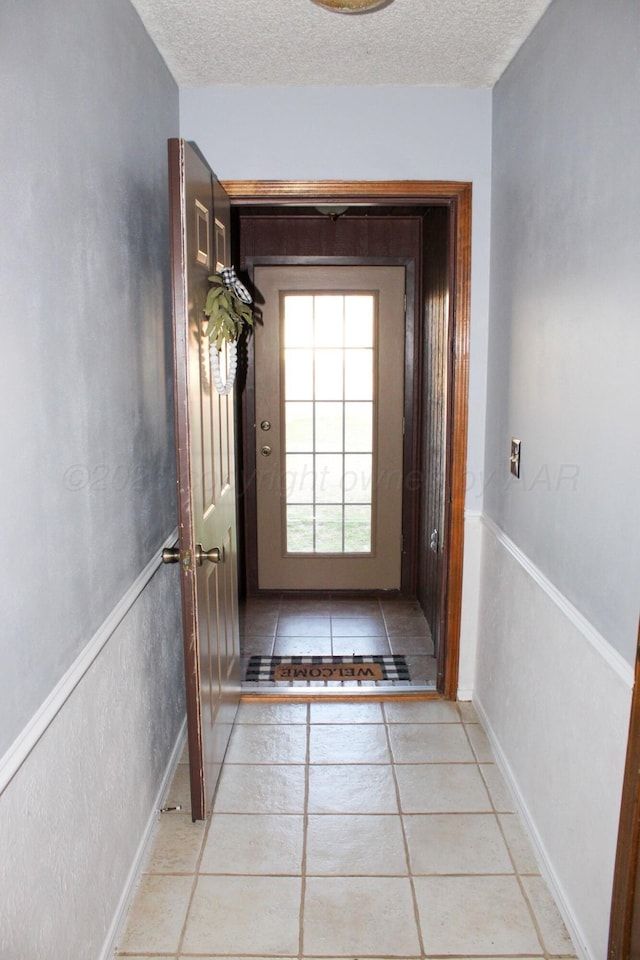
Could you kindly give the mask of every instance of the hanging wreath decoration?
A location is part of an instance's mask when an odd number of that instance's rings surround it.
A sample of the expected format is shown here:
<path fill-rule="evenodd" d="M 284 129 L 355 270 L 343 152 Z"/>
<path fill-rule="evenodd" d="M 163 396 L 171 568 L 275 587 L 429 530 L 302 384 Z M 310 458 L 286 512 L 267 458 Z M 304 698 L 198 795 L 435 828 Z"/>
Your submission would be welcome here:
<path fill-rule="evenodd" d="M 208 277 L 211 286 L 207 295 L 204 312 L 209 321 L 203 335 L 210 340 L 210 354 L 214 382 L 217 392 L 222 395 L 228 395 L 233 388 L 237 370 L 237 342 L 245 326 L 252 328 L 254 321 L 251 305 L 253 301 L 248 289 L 239 281 L 234 267 L 228 267 Z M 220 368 L 220 354 L 225 343 L 227 344 L 227 379 L 223 384 Z"/>

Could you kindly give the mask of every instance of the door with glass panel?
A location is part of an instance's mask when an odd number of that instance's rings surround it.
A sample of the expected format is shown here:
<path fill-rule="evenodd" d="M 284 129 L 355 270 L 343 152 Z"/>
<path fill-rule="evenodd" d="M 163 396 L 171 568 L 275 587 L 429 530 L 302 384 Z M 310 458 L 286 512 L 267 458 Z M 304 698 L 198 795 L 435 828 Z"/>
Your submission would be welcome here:
<path fill-rule="evenodd" d="M 255 333 L 258 583 L 259 589 L 306 590 L 400 589 L 402 534 L 405 267 L 393 266 L 260 266 L 255 269 L 254 284 L 264 302 L 262 320 Z"/>

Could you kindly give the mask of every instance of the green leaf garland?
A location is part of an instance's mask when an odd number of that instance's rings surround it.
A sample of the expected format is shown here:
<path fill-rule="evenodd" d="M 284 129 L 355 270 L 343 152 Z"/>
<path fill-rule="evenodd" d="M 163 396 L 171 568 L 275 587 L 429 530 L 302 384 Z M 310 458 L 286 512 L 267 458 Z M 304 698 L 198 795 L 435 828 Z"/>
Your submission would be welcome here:
<path fill-rule="evenodd" d="M 219 352 L 225 341 L 232 343 L 238 340 L 245 326 L 253 327 L 254 321 L 253 313 L 250 306 L 242 301 L 236 294 L 232 287 L 226 285 L 221 275 L 216 273 L 208 277 L 209 281 L 212 285 L 208 292 L 203 314 L 210 319 L 204 333 Z"/>

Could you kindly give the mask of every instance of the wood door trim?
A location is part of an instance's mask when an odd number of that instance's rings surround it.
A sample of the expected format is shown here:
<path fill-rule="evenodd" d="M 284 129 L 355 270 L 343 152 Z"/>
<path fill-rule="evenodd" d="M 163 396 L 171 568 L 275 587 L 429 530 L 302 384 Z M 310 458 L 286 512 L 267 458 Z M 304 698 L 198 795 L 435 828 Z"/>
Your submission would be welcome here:
<path fill-rule="evenodd" d="M 416 327 L 416 292 L 415 287 L 416 261 L 413 257 L 303 256 L 265 255 L 246 258 L 246 269 L 252 281 L 254 268 L 265 266 L 273 267 L 293 265 L 326 266 L 402 266 L 406 273 L 406 297 L 405 326 L 407 342 L 410 334 L 411 344 L 405 345 L 405 394 L 403 405 L 407 433 L 415 449 L 418 431 L 415 424 L 421 376 L 419 340 L 420 332 Z M 243 449 L 245 479 L 243 484 L 245 529 L 245 579 L 250 596 L 276 596 L 289 593 L 285 590 L 258 590 L 257 549 L 256 470 L 257 466 L 255 446 L 252 436 Z M 418 501 L 419 487 L 405 489 L 402 508 L 402 527 L 404 546 L 401 561 L 401 585 L 399 590 L 374 590 L 364 591 L 370 596 L 401 597 L 415 592 L 418 529 L 416 519 L 419 507 Z M 247 436 L 254 417 L 255 387 L 254 338 L 249 341 L 247 352 L 247 384 L 249 391 L 242 399 L 241 417 Z M 403 445 L 403 475 L 408 476 L 418 463 L 415 451 Z M 354 592 L 350 589 L 329 591 L 333 595 L 349 596 Z"/>
<path fill-rule="evenodd" d="M 455 198 L 471 192 L 471 183 L 452 181 L 349 181 L 327 180 L 319 181 L 227 180 L 221 182 L 232 201 L 232 205 L 299 205 L 302 199 L 307 206 L 315 202 L 328 204 L 333 199 L 355 203 L 380 205 L 389 204 L 397 205 L 407 203 L 416 205 L 447 203 Z"/>
<path fill-rule="evenodd" d="M 632 698 L 626 759 L 613 886 L 608 954 L 608 960 L 627 960 L 631 956 L 632 936 L 635 925 L 636 937 L 640 918 L 636 913 L 639 909 L 640 887 L 638 880 L 638 870 L 640 861 L 640 630 L 639 630 L 635 672 L 635 680 Z"/>
<path fill-rule="evenodd" d="M 449 374 L 446 515 L 447 545 L 444 607 L 446 622 L 446 664 L 442 693 L 449 699 L 455 699 L 458 684 L 464 542 L 464 515 L 468 421 L 472 187 L 471 183 L 454 181 L 319 181 L 233 180 L 222 183 L 234 206 L 249 205 L 284 205 L 342 202 L 382 205 L 448 205 L 451 213 L 452 299 L 450 317 L 451 356 Z"/>

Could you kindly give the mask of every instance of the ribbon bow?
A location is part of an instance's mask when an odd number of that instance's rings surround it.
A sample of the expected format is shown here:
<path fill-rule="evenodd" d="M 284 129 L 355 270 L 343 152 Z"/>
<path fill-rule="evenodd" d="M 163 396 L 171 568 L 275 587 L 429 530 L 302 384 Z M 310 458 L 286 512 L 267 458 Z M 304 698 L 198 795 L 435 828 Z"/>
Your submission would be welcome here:
<path fill-rule="evenodd" d="M 234 266 L 226 268 L 222 268 L 220 272 L 225 286 L 232 288 L 237 297 L 245 304 L 251 304 L 253 301 L 251 295 L 247 289 L 238 278 Z"/>

